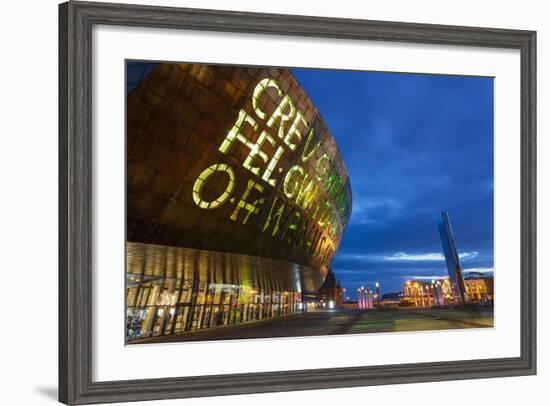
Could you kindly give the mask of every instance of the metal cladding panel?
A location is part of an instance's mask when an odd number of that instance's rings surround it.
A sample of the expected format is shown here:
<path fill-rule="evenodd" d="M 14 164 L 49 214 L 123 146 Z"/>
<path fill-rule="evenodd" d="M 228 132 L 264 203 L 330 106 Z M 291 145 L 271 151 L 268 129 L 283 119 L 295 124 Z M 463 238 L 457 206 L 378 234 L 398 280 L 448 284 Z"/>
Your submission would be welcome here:
<path fill-rule="evenodd" d="M 194 281 L 204 282 L 211 286 L 215 284 L 222 285 L 235 285 L 245 291 L 253 289 L 258 290 L 285 292 L 314 292 L 322 282 L 322 278 L 319 272 L 314 272 L 311 268 L 280 260 L 240 254 L 207 251 L 185 248 L 136 243 L 127 243 L 126 258 L 130 278 L 135 275 L 136 283 L 129 279 L 128 287 L 132 287 L 154 279 Z"/>
<path fill-rule="evenodd" d="M 325 276 L 351 214 L 351 190 L 348 174 L 334 140 L 314 105 L 288 69 L 256 68 L 194 64 L 159 64 L 127 97 L 127 241 L 134 242 L 242 254 L 282 260 L 308 267 Z"/>

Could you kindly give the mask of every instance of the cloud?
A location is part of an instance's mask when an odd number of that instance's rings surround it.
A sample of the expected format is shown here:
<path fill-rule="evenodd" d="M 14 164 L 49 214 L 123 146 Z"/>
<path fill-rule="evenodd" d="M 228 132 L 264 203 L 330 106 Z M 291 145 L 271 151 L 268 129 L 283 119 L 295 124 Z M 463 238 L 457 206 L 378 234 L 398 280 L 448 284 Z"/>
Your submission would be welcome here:
<path fill-rule="evenodd" d="M 380 281 L 385 291 L 400 290 L 406 275 L 434 275 L 447 273 L 437 224 L 443 209 L 449 213 L 462 265 L 471 268 L 488 268 L 493 266 L 493 223 L 494 79 L 475 77 L 304 69 L 293 69 L 294 74 L 319 111 L 338 145 L 350 177 L 353 197 L 352 216 L 332 265 L 343 285 L 350 288 L 365 280 Z"/>
<path fill-rule="evenodd" d="M 448 277 L 448 273 L 444 273 L 440 275 L 410 275 L 403 277 L 411 280 L 428 280 L 439 279 Z M 489 267 L 478 267 L 476 268 L 470 268 L 462 269 L 463 274 L 471 273 L 475 272 L 480 273 L 493 273 L 495 268 Z"/>
<path fill-rule="evenodd" d="M 434 253 L 412 254 L 407 254 L 403 252 L 399 252 L 386 257 L 385 255 L 384 260 L 391 261 L 409 262 L 410 261 L 442 261 L 445 259 L 442 253 Z"/>
<path fill-rule="evenodd" d="M 390 255 L 376 255 L 354 254 L 346 254 L 342 256 L 342 258 L 366 261 L 385 261 L 406 262 L 427 261 L 425 262 L 436 261 L 444 261 L 445 259 L 444 255 L 440 253 L 428 253 L 408 254 L 404 252 L 398 252 Z M 476 251 L 472 251 L 470 252 L 465 252 L 459 253 L 459 258 L 462 260 L 467 260 L 475 258 L 480 254 Z"/>
<path fill-rule="evenodd" d="M 388 261 L 398 261 L 402 262 L 417 261 L 444 261 L 445 259 L 444 255 L 440 253 L 433 253 L 411 254 L 407 254 L 403 252 L 399 252 L 389 256 L 385 256 L 384 259 Z M 478 253 L 479 252 L 474 251 L 470 252 L 463 252 L 458 254 L 460 259 L 465 260 L 471 259 L 477 257 Z"/>
<path fill-rule="evenodd" d="M 382 224 L 399 215 L 402 210 L 403 206 L 397 199 L 389 197 L 382 197 L 376 198 L 374 197 L 364 198 L 359 195 L 353 199 L 353 206 L 351 222 L 355 224 Z"/>
<path fill-rule="evenodd" d="M 463 267 L 462 271 L 464 273 L 470 272 L 487 273 L 494 273 L 494 267 L 477 267 L 473 268 L 468 268 L 464 269 Z"/>
<path fill-rule="evenodd" d="M 460 253 L 458 254 L 460 259 L 463 260 L 467 260 L 475 258 L 480 254 L 476 251 L 471 251 L 473 252 L 466 252 Z"/>
<path fill-rule="evenodd" d="M 415 280 L 434 280 L 448 277 L 447 273 L 442 275 L 425 275 L 427 276 L 421 275 L 417 275 L 407 276 L 403 277 L 406 279 Z"/>

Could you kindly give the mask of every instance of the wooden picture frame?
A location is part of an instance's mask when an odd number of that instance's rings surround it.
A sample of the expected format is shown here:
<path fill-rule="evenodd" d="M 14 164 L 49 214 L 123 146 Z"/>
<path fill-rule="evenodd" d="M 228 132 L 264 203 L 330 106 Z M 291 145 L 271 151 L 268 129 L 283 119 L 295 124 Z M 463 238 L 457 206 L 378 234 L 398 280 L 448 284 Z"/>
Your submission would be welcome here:
<path fill-rule="evenodd" d="M 69 2 L 59 5 L 59 401 L 68 404 L 81 404 L 300 390 L 525 375 L 536 374 L 536 32 L 527 31 L 313 17 L 99 3 Z M 518 49 L 521 55 L 521 298 L 521 355 L 516 358 L 484 359 L 460 361 L 270 372 L 123 381 L 96 382 L 92 380 L 92 282 L 91 265 L 93 256 L 91 231 L 92 209 L 91 189 L 92 185 L 92 76 L 92 28 L 94 24 L 303 36 L 328 38 Z"/>

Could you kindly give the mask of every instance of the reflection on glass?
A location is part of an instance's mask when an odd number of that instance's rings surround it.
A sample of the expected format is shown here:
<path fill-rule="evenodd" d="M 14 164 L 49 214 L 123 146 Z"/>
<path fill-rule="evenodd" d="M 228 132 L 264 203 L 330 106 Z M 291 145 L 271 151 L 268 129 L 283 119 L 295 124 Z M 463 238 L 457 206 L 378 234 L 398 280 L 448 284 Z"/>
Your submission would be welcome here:
<path fill-rule="evenodd" d="M 224 253 L 137 243 L 127 243 L 127 267 L 126 296 L 127 338 L 128 342 L 148 337 L 177 334 L 224 325 L 248 322 L 289 315 L 301 310 L 302 286 L 311 286 L 320 275 L 306 267 L 297 272 L 295 264 L 282 261 L 237 254 Z"/>

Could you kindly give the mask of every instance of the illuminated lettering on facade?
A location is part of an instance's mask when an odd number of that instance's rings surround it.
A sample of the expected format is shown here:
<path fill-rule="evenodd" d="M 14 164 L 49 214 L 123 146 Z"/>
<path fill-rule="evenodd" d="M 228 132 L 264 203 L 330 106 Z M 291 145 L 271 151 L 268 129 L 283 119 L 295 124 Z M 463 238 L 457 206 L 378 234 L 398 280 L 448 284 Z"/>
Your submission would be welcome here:
<path fill-rule="evenodd" d="M 204 209 L 213 209 L 222 205 L 229 197 L 233 191 L 235 184 L 235 178 L 233 169 L 225 164 L 214 164 L 207 168 L 199 175 L 194 184 L 193 189 L 193 200 L 198 206 Z M 225 172 L 229 177 L 229 181 L 225 190 L 217 199 L 209 202 L 203 200 L 201 196 L 203 187 L 209 178 L 217 172 Z"/>
<path fill-rule="evenodd" d="M 241 166 L 253 175 L 245 181 L 246 187 L 240 196 L 233 196 L 236 182 L 234 169 L 228 164 L 220 163 L 209 166 L 196 179 L 193 188 L 193 200 L 198 207 L 208 210 L 215 209 L 229 202 L 235 206 L 228 219 L 243 224 L 256 223 L 261 231 L 281 240 L 294 247 L 298 247 L 323 262 L 331 260 L 349 218 L 349 193 L 347 181 L 342 178 L 330 157 L 323 149 L 323 140 L 315 140 L 315 131 L 293 99 L 284 92 L 276 79 L 266 78 L 259 81 L 253 91 L 250 114 L 242 107 L 235 122 L 217 149 L 222 154 L 227 155 L 235 148 L 245 148 Z M 204 187 L 214 173 L 224 173 L 228 179 L 225 189 L 215 200 L 207 201 L 202 197 Z M 264 193 L 274 188 L 277 192 L 268 204 Z M 288 167 L 281 166 L 282 157 L 288 158 L 283 162 L 295 162 Z M 276 101 L 271 110 L 265 106 L 276 96 Z"/>

